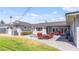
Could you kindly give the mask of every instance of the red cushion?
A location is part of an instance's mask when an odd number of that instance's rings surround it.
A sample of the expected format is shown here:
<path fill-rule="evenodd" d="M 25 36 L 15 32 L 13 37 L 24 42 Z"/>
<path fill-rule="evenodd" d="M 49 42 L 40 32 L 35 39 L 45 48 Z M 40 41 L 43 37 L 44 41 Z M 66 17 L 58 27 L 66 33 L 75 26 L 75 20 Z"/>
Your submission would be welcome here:
<path fill-rule="evenodd" d="M 43 37 L 43 34 L 41 33 L 37 33 L 37 37 L 40 39 L 44 38 Z"/>
<path fill-rule="evenodd" d="M 47 34 L 50 36 L 51 39 L 53 37 L 54 33 L 51 32 Z"/>

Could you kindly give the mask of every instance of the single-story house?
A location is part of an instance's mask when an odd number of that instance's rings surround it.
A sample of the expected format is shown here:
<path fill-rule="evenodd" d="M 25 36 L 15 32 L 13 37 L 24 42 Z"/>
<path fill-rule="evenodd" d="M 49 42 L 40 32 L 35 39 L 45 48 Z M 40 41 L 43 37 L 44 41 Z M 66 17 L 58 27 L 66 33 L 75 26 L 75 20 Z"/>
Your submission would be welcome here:
<path fill-rule="evenodd" d="M 34 33 L 32 34 L 37 34 L 39 32 L 43 32 L 41 33 L 48 34 L 50 32 L 58 32 L 59 31 L 64 33 L 70 30 L 68 29 L 70 28 L 66 23 L 65 21 L 57 22 L 49 22 L 45 23 L 31 24 L 26 22 L 15 20 L 17 21 L 15 21 L 10 24 L 0 24 L 0 33 L 6 33 L 12 35 L 20 35 L 21 32 L 26 31 L 32 31 Z"/>
<path fill-rule="evenodd" d="M 75 45 L 79 48 L 79 11 L 75 11 L 77 12 L 72 12 L 66 13 L 66 21 L 52 22 L 40 23 L 36 24 L 32 24 L 25 22 L 19 21 L 17 20 L 11 23 L 7 24 L 0 24 L 0 33 L 5 33 L 11 35 L 19 35 L 22 33 L 20 32 L 27 31 L 31 31 L 34 33 L 32 34 L 37 34 L 39 32 L 43 32 L 41 33 L 48 34 L 50 32 L 58 32 L 59 31 L 65 33 L 68 31 L 69 31 L 71 35 L 73 38 L 74 39 L 72 39 Z"/>
<path fill-rule="evenodd" d="M 27 31 L 32 31 L 32 24 L 25 22 L 16 20 L 16 21 L 13 22 L 9 24 L 0 24 L 0 33 L 3 33 L 11 35 L 20 35 L 22 33 L 20 32 Z"/>
<path fill-rule="evenodd" d="M 57 22 L 52 22 L 42 23 L 34 24 L 33 30 L 33 34 L 37 34 L 39 32 L 43 32 L 41 33 L 47 34 L 51 32 L 60 32 L 58 31 L 65 33 L 68 31 L 69 31 L 70 26 L 67 25 L 65 21 L 61 21 Z"/>
<path fill-rule="evenodd" d="M 73 40 L 76 46 L 79 48 L 79 11 L 74 12 L 66 13 L 66 21 L 69 26 L 70 24 L 70 33 L 73 38 Z"/>
<path fill-rule="evenodd" d="M 32 24 L 25 22 L 17 20 L 13 22 L 8 24 L 0 24 L 0 33 L 3 33 L 11 35 L 20 35 L 22 33 L 20 32 L 27 31 L 32 31 L 34 33 L 32 34 L 37 34 L 39 32 L 43 32 L 41 33 L 48 34 L 50 32 L 58 32 L 59 31 L 65 33 L 70 30 L 69 29 L 70 27 L 66 24 L 67 23 L 63 21 L 59 22 L 50 22 L 44 23 Z"/>

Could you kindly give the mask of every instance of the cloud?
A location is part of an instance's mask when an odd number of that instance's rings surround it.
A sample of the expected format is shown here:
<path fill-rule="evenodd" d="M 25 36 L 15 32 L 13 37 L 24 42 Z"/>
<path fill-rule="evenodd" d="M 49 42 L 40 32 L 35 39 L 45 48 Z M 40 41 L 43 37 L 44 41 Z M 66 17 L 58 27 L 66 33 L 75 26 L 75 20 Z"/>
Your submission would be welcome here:
<path fill-rule="evenodd" d="M 36 17 L 38 16 L 38 14 L 32 13 L 28 13 L 27 16 Z"/>
<path fill-rule="evenodd" d="M 22 16 L 17 16 L 13 18 L 13 21 L 15 21 L 15 20 L 21 20 L 21 21 L 29 22 L 29 23 L 42 23 L 42 22 L 45 22 L 48 21 L 48 22 L 55 22 L 55 21 L 64 21 L 64 17 L 59 15 L 59 16 L 56 14 L 57 12 L 55 12 L 50 14 L 36 14 L 36 13 L 28 13 L 28 14 L 22 17 Z M 55 13 L 55 14 L 54 14 Z"/>
<path fill-rule="evenodd" d="M 57 14 L 57 11 L 54 11 L 53 14 Z"/>
<path fill-rule="evenodd" d="M 65 17 L 63 16 L 59 17 L 56 17 L 51 19 L 52 22 L 64 21 L 65 21 Z"/>
<path fill-rule="evenodd" d="M 79 11 L 79 7 L 64 7 L 63 10 L 70 12 Z"/>

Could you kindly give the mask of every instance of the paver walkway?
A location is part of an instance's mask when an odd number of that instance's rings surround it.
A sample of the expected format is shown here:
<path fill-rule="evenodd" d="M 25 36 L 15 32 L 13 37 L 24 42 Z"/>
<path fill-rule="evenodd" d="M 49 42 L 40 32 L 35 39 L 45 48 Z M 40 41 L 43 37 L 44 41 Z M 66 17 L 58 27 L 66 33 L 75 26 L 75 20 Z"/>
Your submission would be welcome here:
<path fill-rule="evenodd" d="M 26 36 L 27 38 L 39 41 L 46 44 L 57 48 L 64 51 L 79 51 L 79 48 L 76 47 L 69 42 L 59 41 L 56 40 L 61 36 L 55 36 L 51 39 L 47 40 L 44 39 L 40 40 L 42 39 L 37 39 L 37 37 L 32 36 L 28 35 L 30 36 Z"/>

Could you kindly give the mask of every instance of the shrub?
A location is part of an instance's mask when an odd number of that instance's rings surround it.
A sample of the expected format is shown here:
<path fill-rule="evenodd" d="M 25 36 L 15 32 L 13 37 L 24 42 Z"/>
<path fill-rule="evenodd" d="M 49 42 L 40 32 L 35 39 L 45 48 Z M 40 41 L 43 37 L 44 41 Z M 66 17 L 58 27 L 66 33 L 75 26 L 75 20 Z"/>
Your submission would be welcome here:
<path fill-rule="evenodd" d="M 32 32 L 21 32 L 21 35 L 28 35 L 32 34 Z"/>

